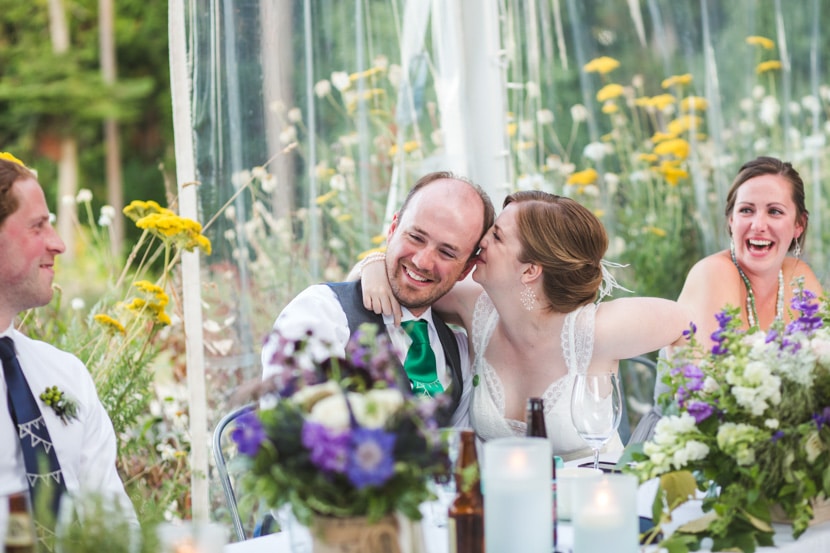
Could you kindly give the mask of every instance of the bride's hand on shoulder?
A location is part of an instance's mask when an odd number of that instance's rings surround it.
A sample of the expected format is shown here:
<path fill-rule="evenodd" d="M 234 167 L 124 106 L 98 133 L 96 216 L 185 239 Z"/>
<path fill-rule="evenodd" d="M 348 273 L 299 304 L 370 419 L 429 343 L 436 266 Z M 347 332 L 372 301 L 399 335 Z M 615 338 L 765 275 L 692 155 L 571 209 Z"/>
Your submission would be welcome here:
<path fill-rule="evenodd" d="M 387 274 L 384 259 L 379 259 L 375 262 L 371 262 L 362 267 L 360 276 L 362 287 L 364 308 L 375 313 L 386 315 L 393 315 L 395 326 L 400 324 L 402 314 L 401 306 L 392 293 Z"/>

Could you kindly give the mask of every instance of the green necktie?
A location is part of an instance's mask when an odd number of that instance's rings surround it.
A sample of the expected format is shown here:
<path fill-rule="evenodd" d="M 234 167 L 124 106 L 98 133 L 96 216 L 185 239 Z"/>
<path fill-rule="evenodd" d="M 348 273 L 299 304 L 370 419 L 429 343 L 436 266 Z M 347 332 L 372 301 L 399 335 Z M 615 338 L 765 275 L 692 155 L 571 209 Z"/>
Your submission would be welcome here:
<path fill-rule="evenodd" d="M 432 397 L 443 392 L 443 387 L 437 377 L 436 360 L 434 353 L 430 347 L 427 321 L 420 319 L 403 322 L 402 327 L 412 340 L 403 365 L 412 385 L 413 393 L 420 395 L 426 395 Z"/>

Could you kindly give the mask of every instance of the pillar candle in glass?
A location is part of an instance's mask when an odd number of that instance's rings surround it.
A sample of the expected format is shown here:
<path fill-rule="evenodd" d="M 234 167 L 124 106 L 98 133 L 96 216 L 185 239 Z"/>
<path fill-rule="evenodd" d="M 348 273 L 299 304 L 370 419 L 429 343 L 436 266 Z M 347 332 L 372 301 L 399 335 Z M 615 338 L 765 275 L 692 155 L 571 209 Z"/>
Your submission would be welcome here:
<path fill-rule="evenodd" d="M 609 474 L 595 480 L 585 480 L 577 482 L 572 502 L 573 510 L 572 515 L 574 538 L 573 553 L 591 553 L 599 551 L 613 551 L 617 553 L 637 553 L 639 549 L 638 533 L 639 525 L 637 510 L 637 479 L 633 475 Z"/>
<path fill-rule="evenodd" d="M 484 443 L 483 484 L 485 524 L 484 523 L 486 551 L 493 553 L 519 551 L 526 553 L 549 553 L 552 549 L 552 499 L 550 491 L 551 464 L 552 460 L 550 443 L 547 439 L 535 438 L 501 438 Z"/>

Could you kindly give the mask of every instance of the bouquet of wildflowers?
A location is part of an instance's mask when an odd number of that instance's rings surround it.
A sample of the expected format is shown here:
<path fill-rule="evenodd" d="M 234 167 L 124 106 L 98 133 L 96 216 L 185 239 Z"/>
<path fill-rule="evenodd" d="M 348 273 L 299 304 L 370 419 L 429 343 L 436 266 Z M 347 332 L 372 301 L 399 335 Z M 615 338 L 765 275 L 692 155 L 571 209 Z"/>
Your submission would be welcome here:
<path fill-rule="evenodd" d="M 681 527 L 664 545 L 673 545 L 672 552 L 697 548 L 704 537 L 713 538 L 715 550 L 738 549 L 747 553 L 755 550 L 756 545 L 772 545 L 771 509 L 777 504 L 792 522 L 794 538 L 803 534 L 812 518 L 816 499 L 830 498 L 830 328 L 826 303 L 807 290 L 797 291 L 791 306 L 802 315 L 787 325 L 778 323 L 766 333 L 759 330 L 741 331 L 736 309 L 728 309 L 717 315 L 720 327 L 713 335 L 715 345 L 707 352 L 694 340 L 694 328 L 690 329 L 691 345 L 680 350 L 672 359 L 669 377 L 673 398 L 651 441 L 645 443 L 634 469 L 643 480 L 661 476 L 661 482 L 679 482 L 676 471 L 691 471 L 699 491 L 706 492 L 703 502 L 704 518 Z M 672 491 L 657 494 L 655 521 Z"/>
<path fill-rule="evenodd" d="M 293 336 L 272 332 L 264 345 L 276 374 L 263 383 L 265 390 L 259 410 L 240 417 L 232 436 L 249 469 L 242 484 L 273 508 L 289 504 L 300 523 L 309 524 L 315 515 L 334 517 L 366 516 L 372 521 L 397 511 L 412 519 L 420 519 L 419 504 L 431 498 L 428 480 L 446 471 L 446 458 L 438 444 L 434 415 L 440 401 L 412 396 L 407 381 L 402 379 L 399 358 L 387 336 L 377 333 L 375 325 L 363 325 L 347 345 L 344 358 L 333 354 L 333 345 L 320 340 L 310 331 L 299 331 Z"/>

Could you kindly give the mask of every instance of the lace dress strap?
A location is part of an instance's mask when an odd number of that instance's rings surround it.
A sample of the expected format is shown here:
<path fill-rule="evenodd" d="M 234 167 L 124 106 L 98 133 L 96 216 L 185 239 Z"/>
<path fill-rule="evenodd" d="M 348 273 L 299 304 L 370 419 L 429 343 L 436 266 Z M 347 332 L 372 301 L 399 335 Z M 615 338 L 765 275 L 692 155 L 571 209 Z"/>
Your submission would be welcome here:
<path fill-rule="evenodd" d="M 582 374 L 586 372 L 593 356 L 595 315 L 598 308 L 597 304 L 589 303 L 567 314 L 561 333 L 561 346 L 569 374 Z"/>
<path fill-rule="evenodd" d="M 474 354 L 476 361 L 480 360 L 483 356 L 492 333 L 498 321 L 498 314 L 492 301 L 486 293 L 482 292 L 475 302 L 472 320 L 472 342 L 474 349 Z M 479 363 L 474 363 L 475 367 Z"/>

